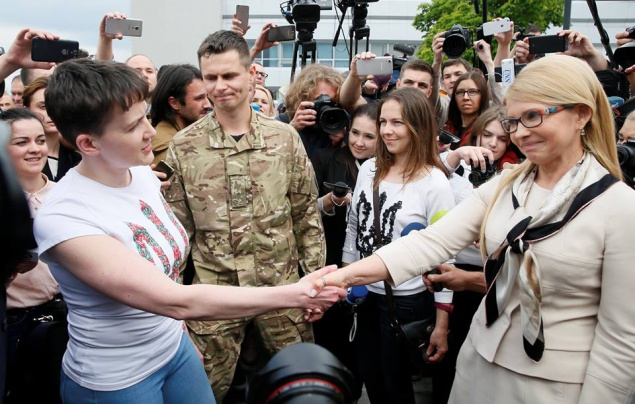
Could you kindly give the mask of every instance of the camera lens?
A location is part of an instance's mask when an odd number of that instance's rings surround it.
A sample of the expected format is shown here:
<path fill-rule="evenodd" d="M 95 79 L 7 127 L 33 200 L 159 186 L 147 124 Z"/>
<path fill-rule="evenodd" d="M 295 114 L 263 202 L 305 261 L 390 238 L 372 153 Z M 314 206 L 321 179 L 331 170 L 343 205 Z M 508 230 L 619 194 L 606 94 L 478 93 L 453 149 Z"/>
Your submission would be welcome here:
<path fill-rule="evenodd" d="M 353 383 L 353 377 L 349 370 L 344 367 L 334 355 L 324 348 L 314 344 L 300 343 L 288 347 L 275 354 L 263 369 L 259 371 L 249 387 L 247 403 L 251 404 L 262 403 L 280 404 L 313 403 L 346 404 L 352 402 L 352 393 L 350 387 Z"/>
<path fill-rule="evenodd" d="M 617 148 L 618 161 L 621 167 L 630 171 L 635 171 L 635 147 L 628 144 L 620 144 Z"/>
<path fill-rule="evenodd" d="M 459 33 L 454 33 L 446 38 L 443 44 L 443 51 L 448 57 L 453 59 L 460 58 L 465 51 L 467 47 L 464 37 Z"/>
<path fill-rule="evenodd" d="M 325 107 L 321 112 L 319 118 L 319 122 L 322 127 L 324 131 L 330 134 L 335 134 L 344 130 L 347 126 L 349 122 L 349 117 L 346 111 L 340 108 Z"/>

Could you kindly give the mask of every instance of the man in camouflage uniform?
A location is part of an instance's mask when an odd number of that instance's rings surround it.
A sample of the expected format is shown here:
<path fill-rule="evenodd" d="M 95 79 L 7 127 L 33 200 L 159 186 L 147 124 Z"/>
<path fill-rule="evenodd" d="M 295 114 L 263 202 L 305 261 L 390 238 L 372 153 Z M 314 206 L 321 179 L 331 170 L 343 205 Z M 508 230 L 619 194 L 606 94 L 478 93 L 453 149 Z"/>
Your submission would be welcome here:
<path fill-rule="evenodd" d="M 321 268 L 325 262 L 325 243 L 317 202 L 317 192 L 313 169 L 298 134 L 292 127 L 252 111 L 248 94 L 255 71 L 251 66 L 248 47 L 243 38 L 230 31 L 219 31 L 205 38 L 199 49 L 198 56 L 207 92 L 214 105 L 214 112 L 176 135 L 171 143 L 167 160 L 175 169 L 171 186 L 165 191 L 166 199 L 187 230 L 192 243 L 192 257 L 195 269 L 194 283 L 256 287 L 289 284 L 298 281 L 298 264 L 305 273 Z M 189 321 L 190 335 L 203 355 L 205 367 L 217 401 L 222 402 L 232 380 L 247 324 L 251 322 L 268 350 L 273 353 L 293 343 L 313 340 L 312 329 L 300 309 L 270 312 L 257 317 L 226 321 Z"/>

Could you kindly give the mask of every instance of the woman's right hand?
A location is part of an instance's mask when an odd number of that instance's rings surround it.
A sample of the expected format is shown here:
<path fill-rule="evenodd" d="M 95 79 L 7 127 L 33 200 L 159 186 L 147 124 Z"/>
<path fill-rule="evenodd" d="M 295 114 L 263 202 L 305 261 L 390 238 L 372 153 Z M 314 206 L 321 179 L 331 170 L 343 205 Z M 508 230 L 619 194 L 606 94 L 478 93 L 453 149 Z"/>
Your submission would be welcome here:
<path fill-rule="evenodd" d="M 491 150 L 483 147 L 473 146 L 462 146 L 451 152 L 460 159 L 464 161 L 468 164 L 474 166 L 479 165 L 482 171 L 487 169 L 487 165 L 485 161 L 485 157 L 487 157 L 491 165 L 494 161 L 494 156 Z"/>
<path fill-rule="evenodd" d="M 357 60 L 368 60 L 373 59 L 377 56 L 371 52 L 362 52 L 361 54 L 357 54 L 352 58 L 350 66 L 350 70 L 349 74 L 354 77 L 358 77 L 361 80 L 371 80 L 375 77 L 371 75 L 367 76 L 359 76 L 357 70 Z"/>
<path fill-rule="evenodd" d="M 100 23 L 99 28 L 99 35 L 100 39 L 108 40 L 112 41 L 114 39 L 123 40 L 123 33 L 111 34 L 106 34 L 106 19 L 110 18 L 119 19 L 125 19 L 127 18 L 125 14 L 118 12 L 111 12 L 113 13 L 108 13 L 104 15 Z"/>
<path fill-rule="evenodd" d="M 334 286 L 326 286 L 326 280 L 324 277 L 328 274 L 337 270 L 337 265 L 331 265 L 308 274 L 301 279 L 297 283 L 301 288 L 301 292 L 304 297 L 303 303 L 300 307 L 304 309 L 308 313 L 314 312 L 321 313 L 325 312 L 329 307 L 340 300 L 346 298 L 347 292 L 345 289 Z M 319 289 L 313 286 L 319 284 Z"/>
<path fill-rule="evenodd" d="M 309 126 L 315 125 L 315 123 L 317 112 L 313 109 L 314 103 L 310 101 L 302 101 L 295 112 L 292 120 L 290 121 L 290 125 L 294 127 L 298 132 Z"/>

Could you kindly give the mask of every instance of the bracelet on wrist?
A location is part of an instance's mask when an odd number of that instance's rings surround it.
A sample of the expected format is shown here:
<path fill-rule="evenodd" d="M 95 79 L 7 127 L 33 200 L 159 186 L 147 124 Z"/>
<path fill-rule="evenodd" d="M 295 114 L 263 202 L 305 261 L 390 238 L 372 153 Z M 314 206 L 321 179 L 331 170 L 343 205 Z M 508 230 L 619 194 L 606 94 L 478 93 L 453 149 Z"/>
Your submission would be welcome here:
<path fill-rule="evenodd" d="M 330 197 L 332 203 L 336 206 L 339 207 L 343 206 L 345 204 L 345 200 L 338 204 L 335 200 L 332 191 Z"/>

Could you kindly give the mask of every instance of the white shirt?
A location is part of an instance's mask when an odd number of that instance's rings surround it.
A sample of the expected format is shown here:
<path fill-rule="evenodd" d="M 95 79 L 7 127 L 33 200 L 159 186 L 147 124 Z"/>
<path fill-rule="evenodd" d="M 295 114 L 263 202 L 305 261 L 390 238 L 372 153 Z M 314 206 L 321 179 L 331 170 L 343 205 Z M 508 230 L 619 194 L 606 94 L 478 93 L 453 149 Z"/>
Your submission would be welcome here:
<path fill-rule="evenodd" d="M 176 352 L 183 334 L 182 322 L 136 309 L 118 302 L 96 291 L 78 279 L 47 253 L 50 248 L 72 238 L 95 235 L 106 235 L 115 238 L 137 253 L 155 264 L 158 269 L 177 281 L 179 263 L 184 260 L 188 241 L 184 230 L 162 197 L 159 182 L 149 167 L 131 167 L 132 180 L 129 186 L 121 188 L 108 187 L 81 175 L 72 168 L 50 194 L 36 217 L 35 232 L 42 259 L 46 261 L 59 284 L 69 309 L 68 319 L 70 340 L 63 361 L 63 369 L 67 376 L 83 387 L 100 391 L 119 390 L 136 384 L 166 364 Z"/>

